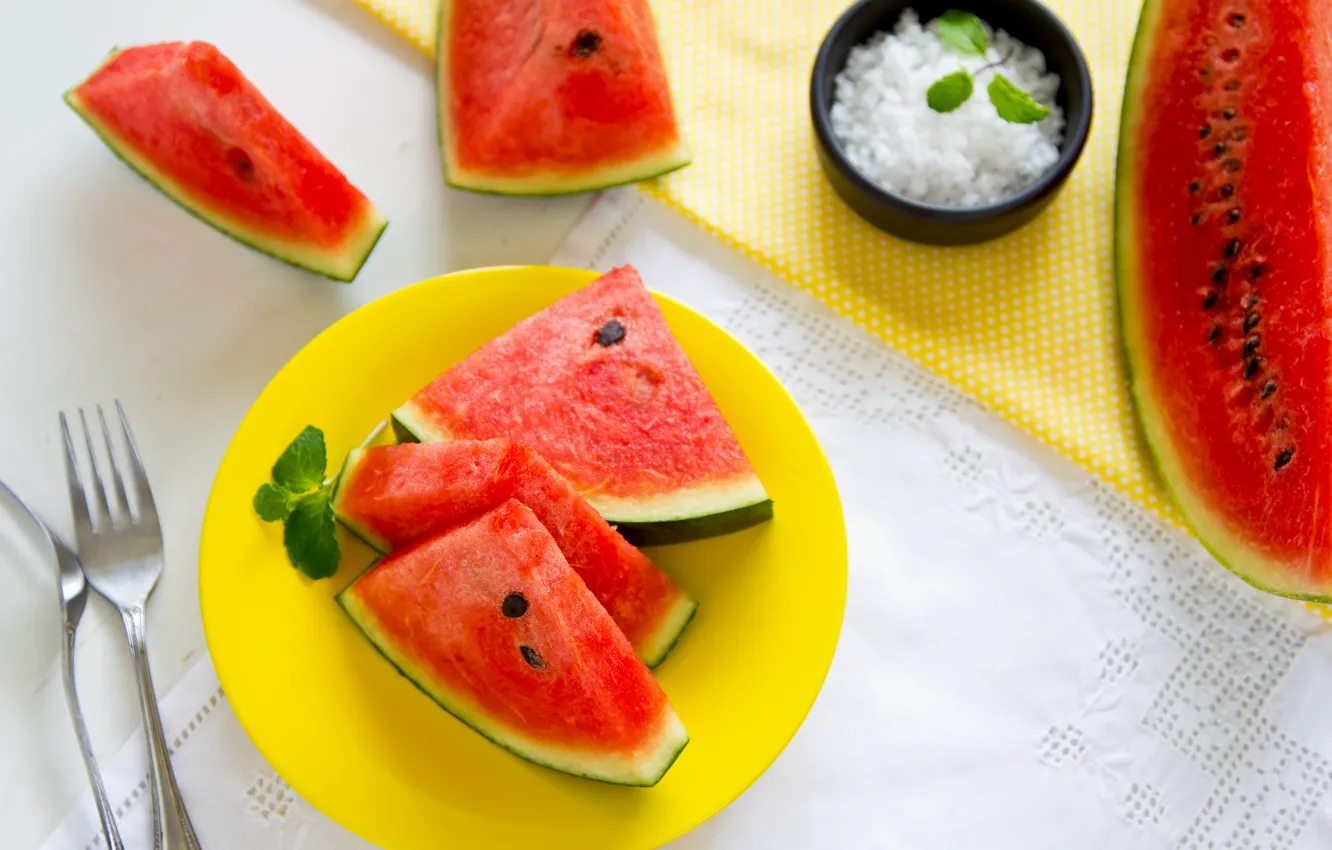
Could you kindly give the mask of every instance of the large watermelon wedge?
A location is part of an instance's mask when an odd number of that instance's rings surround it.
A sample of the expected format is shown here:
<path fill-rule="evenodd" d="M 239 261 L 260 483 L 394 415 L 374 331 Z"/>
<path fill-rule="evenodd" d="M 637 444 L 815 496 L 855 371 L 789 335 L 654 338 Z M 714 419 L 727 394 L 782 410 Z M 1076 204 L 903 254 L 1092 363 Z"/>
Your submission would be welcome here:
<path fill-rule="evenodd" d="M 690 161 L 690 151 L 679 129 L 648 0 L 441 0 L 437 70 L 440 143 L 447 182 L 463 189 L 509 194 L 536 195 L 571 193 L 641 180 L 680 168 Z"/>
<path fill-rule="evenodd" d="M 339 603 L 390 662 L 447 711 L 488 738 L 524 758 L 567 773 L 617 784 L 656 785 L 689 740 L 666 696 L 617 627 L 566 562 L 548 531 L 526 506 L 510 500 L 469 523 L 386 557 L 338 596 Z"/>
<path fill-rule="evenodd" d="M 116 50 L 85 81 L 65 94 L 66 101 L 125 163 L 194 215 L 241 242 L 290 263 L 341 281 L 353 279 L 374 247 L 388 222 L 309 141 L 290 125 L 229 60 L 210 44 L 173 42 Z"/>
<path fill-rule="evenodd" d="M 333 507 L 341 522 L 382 553 L 409 544 L 514 498 L 530 508 L 554 538 L 563 555 L 614 620 L 644 662 L 654 667 L 666 656 L 694 614 L 696 603 L 648 558 L 625 541 L 567 481 L 531 449 L 503 439 L 357 448 L 350 453 L 338 481 Z"/>
<path fill-rule="evenodd" d="M 1323 0 L 1148 0 L 1143 8 L 1124 104 L 1117 189 L 1117 278 L 1122 329 L 1138 414 L 1163 478 L 1198 536 L 1221 561 L 1254 585 L 1280 595 L 1332 601 L 1332 39 L 1332 5 Z"/>
<path fill-rule="evenodd" d="M 395 411 L 392 418 L 403 436 L 427 442 L 505 437 L 534 448 L 631 542 L 643 545 L 677 542 L 734 531 L 771 518 L 773 505 L 734 435 L 690 361 L 670 331 L 657 304 L 632 267 L 617 269 L 521 322 L 468 356 Z"/>

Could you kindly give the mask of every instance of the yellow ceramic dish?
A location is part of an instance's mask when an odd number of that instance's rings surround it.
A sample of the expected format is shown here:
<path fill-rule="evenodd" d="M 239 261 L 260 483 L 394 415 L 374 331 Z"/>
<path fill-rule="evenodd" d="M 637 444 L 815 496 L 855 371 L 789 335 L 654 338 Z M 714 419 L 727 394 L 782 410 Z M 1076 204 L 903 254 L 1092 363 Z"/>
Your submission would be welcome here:
<path fill-rule="evenodd" d="M 332 469 L 389 411 L 447 367 L 518 321 L 596 277 L 585 271 L 540 266 L 471 270 L 436 278 L 391 294 L 350 314 L 314 339 L 273 379 L 240 426 L 217 473 L 202 531 L 199 582 L 205 632 L 218 675 L 240 722 L 268 761 L 305 799 L 345 827 L 383 848 L 649 848 L 667 842 L 706 820 L 745 790 L 779 754 L 810 710 L 833 656 L 845 603 L 847 563 L 843 518 L 832 475 L 814 436 L 791 398 L 757 359 L 716 325 L 675 301 L 659 296 L 666 318 L 732 425 L 777 507 L 773 522 L 726 537 L 652 550 L 648 554 L 699 601 L 698 615 L 657 674 L 692 737 L 677 763 L 654 789 L 624 788 L 577 779 L 525 762 L 488 742 L 437 707 L 376 652 L 331 598 L 370 562 L 371 553 L 343 535 L 343 567 L 331 581 L 311 582 L 289 567 L 278 526 L 261 523 L 250 502 L 281 450 L 308 423 L 325 430 Z"/>

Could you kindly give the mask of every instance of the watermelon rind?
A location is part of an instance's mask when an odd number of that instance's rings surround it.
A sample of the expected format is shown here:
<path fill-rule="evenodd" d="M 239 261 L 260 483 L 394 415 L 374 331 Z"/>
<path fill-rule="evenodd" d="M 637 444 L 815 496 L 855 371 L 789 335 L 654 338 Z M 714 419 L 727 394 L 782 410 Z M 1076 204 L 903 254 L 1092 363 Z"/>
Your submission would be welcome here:
<path fill-rule="evenodd" d="M 678 758 L 690 739 L 674 710 L 669 706 L 655 746 L 648 752 L 636 758 L 611 753 L 582 751 L 549 745 L 524 737 L 515 730 L 504 728 L 488 720 L 483 713 L 433 678 L 396 646 L 379 625 L 377 619 L 358 599 L 354 583 L 336 597 L 337 602 L 377 649 L 399 672 L 445 711 L 487 739 L 523 759 L 567 774 L 610 784 L 643 787 L 655 786 Z"/>
<path fill-rule="evenodd" d="M 387 219 L 372 205 L 368 205 L 365 219 L 337 250 L 269 236 L 211 210 L 191 197 L 185 189 L 136 153 L 93 115 L 82 102 L 75 87 L 62 95 L 65 101 L 122 162 L 190 214 L 242 244 L 289 264 L 340 282 L 352 282 L 376 246 L 388 224 Z M 113 50 L 94 73 L 115 58 L 121 50 Z"/>
<path fill-rule="evenodd" d="M 591 493 L 581 493 L 624 538 L 636 546 L 677 544 L 738 531 L 769 520 L 773 517 L 773 504 L 756 473 L 741 478 L 706 484 L 640 499 L 610 498 Z M 448 442 L 455 438 L 433 424 L 429 417 L 418 412 L 414 401 L 410 400 L 391 414 L 391 425 L 400 442 Z"/>
<path fill-rule="evenodd" d="M 451 0 L 440 0 L 437 24 L 436 51 L 436 103 L 438 136 L 446 183 L 453 187 L 481 193 L 518 196 L 555 196 L 600 190 L 660 177 L 688 165 L 692 159 L 692 152 L 682 133 L 678 135 L 675 145 L 639 158 L 575 174 L 532 174 L 514 177 L 469 172 L 455 162 L 451 141 L 453 134 L 444 98 L 447 87 L 444 77 L 448 64 L 448 27 L 453 7 Z"/>
<path fill-rule="evenodd" d="M 1139 243 L 1132 195 L 1140 122 L 1152 106 L 1143 102 L 1142 92 L 1151 67 L 1155 30 L 1166 4 L 1164 0 L 1145 0 L 1131 54 L 1123 103 L 1117 163 L 1114 242 L 1117 306 L 1123 351 L 1131 395 L 1147 450 L 1153 459 L 1164 486 L 1179 509 L 1187 526 L 1215 559 L 1253 587 L 1274 595 L 1311 602 L 1332 603 L 1332 589 L 1319 582 L 1300 582 L 1306 576 L 1287 562 L 1273 559 L 1232 533 L 1228 521 L 1211 509 L 1206 498 L 1192 483 L 1177 447 L 1171 439 L 1160 407 L 1156 404 L 1150 360 L 1141 348 L 1142 329 L 1138 320 L 1142 310 L 1138 297 L 1140 282 L 1137 276 Z"/>

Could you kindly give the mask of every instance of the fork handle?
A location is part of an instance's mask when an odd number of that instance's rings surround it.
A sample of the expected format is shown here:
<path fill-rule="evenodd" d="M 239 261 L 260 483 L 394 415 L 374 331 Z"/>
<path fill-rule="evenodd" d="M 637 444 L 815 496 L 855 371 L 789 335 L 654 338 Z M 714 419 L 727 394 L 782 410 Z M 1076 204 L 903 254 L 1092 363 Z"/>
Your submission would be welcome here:
<path fill-rule="evenodd" d="M 64 629 L 65 639 L 62 646 L 63 676 L 67 703 L 92 791 L 104 837 L 110 850 L 124 850 L 124 848 L 95 757 L 81 709 L 75 684 L 74 659 L 75 626 L 66 622 Z"/>
<path fill-rule="evenodd" d="M 200 850 L 200 846 L 178 790 L 162 726 L 147 656 L 144 608 L 139 606 L 121 609 L 137 680 L 140 705 L 148 745 L 150 789 L 153 803 L 154 831 L 154 850 Z"/>

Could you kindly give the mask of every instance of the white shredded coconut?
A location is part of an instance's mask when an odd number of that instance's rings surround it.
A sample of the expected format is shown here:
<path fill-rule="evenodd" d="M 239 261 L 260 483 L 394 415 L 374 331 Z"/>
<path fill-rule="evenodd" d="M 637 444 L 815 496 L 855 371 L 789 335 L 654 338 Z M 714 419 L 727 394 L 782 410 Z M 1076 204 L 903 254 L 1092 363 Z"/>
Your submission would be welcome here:
<path fill-rule="evenodd" d="M 1054 99 L 1060 82 L 1058 74 L 1047 74 L 1042 51 L 1024 45 L 1003 31 L 995 32 L 986 24 L 991 43 L 985 57 L 960 55 L 939 38 L 935 21 L 923 27 L 914 9 L 905 10 L 892 33 L 879 32 L 850 52 L 845 69 L 836 78 L 831 117 L 832 130 L 851 162 L 872 180 L 890 190 L 920 201 L 949 206 L 975 206 L 999 201 L 1030 185 L 1057 161 L 1065 121 Z M 986 92 L 996 70 L 1052 111 L 1044 120 L 1034 124 L 1010 124 L 999 117 Z M 950 113 L 937 113 L 927 105 L 926 90 L 940 78 L 964 68 L 973 74 L 976 88 L 967 102 Z M 992 70 L 978 71 L 985 65 L 1005 59 Z"/>

